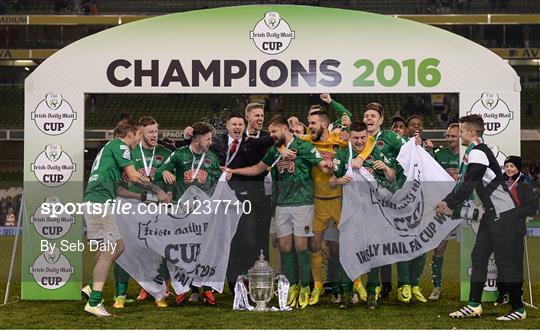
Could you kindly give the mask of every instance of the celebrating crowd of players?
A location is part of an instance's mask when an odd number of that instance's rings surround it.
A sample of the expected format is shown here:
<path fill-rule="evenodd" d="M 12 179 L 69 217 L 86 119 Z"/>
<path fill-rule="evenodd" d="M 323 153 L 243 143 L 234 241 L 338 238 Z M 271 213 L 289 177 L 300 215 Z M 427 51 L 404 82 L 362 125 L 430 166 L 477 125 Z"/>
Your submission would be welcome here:
<path fill-rule="evenodd" d="M 424 147 L 456 181 L 460 181 L 459 139 L 472 127 L 481 137 L 482 130 L 475 126 L 483 119 L 475 115 L 467 116 L 447 128 L 448 146 L 435 152 L 433 143 L 423 138 L 423 125 L 421 116 L 414 115 L 405 120 L 400 117 L 392 118 L 392 130 L 383 130 L 384 110 L 382 105 L 373 102 L 366 106 L 362 121 L 354 120 L 350 111 L 326 94 L 320 95 L 329 112 L 319 105 L 311 106 L 307 113 L 307 126 L 296 117 L 286 118 L 278 114 L 268 121 L 268 132 L 263 130 L 264 108 L 262 104 L 252 103 L 247 105 L 244 114 L 230 113 L 226 123 L 226 133 L 217 134 L 210 125 L 199 121 L 184 130 L 184 141 L 177 144 L 172 152 L 158 144 L 158 124 L 152 117 L 143 117 L 137 122 L 129 119 L 119 122 L 115 130 L 116 139 L 106 144 L 94 160 L 84 200 L 102 204 L 119 196 L 147 201 L 169 202 L 179 199 L 191 184 L 211 193 L 221 173 L 225 170 L 230 185 L 240 201 L 250 200 L 253 212 L 242 215 L 232 241 L 227 276 L 230 291 L 234 291 L 234 282 L 238 275 L 246 274 L 261 250 L 269 257 L 269 246 L 277 248 L 280 271 L 291 283 L 287 304 L 292 307 L 304 308 L 318 304 L 323 294 L 323 256 L 320 250 L 325 243 L 328 248 L 328 276 L 332 285 L 332 301 L 344 308 L 361 300 L 366 302 L 368 308 L 375 309 L 380 297 L 387 297 L 392 288 L 391 266 L 373 268 L 368 274 L 365 288 L 360 278 L 350 280 L 339 262 L 339 226 L 342 198 L 342 186 L 351 183 L 347 168 L 365 168 L 375 177 L 379 184 L 394 192 L 404 184 L 405 176 L 396 159 L 403 144 L 409 139 Z M 96 255 L 92 281 L 82 291 L 89 298 L 84 310 L 97 316 L 110 316 L 102 304 L 102 290 L 108 271 L 124 248 L 113 214 L 103 218 L 96 215 L 84 215 L 89 239 L 119 243 L 114 251 Z M 412 260 L 397 263 L 397 299 L 405 304 L 413 300 L 428 302 L 418 285 L 426 260 L 424 254 Z M 515 284 L 523 282 L 523 275 L 515 275 L 516 263 L 509 267 L 506 291 L 511 297 L 512 311 L 501 318 L 508 320 L 522 319 L 526 317 L 521 299 L 517 300 Z M 443 256 L 447 243 L 445 239 L 435 250 L 431 264 L 434 288 L 428 299 L 437 300 L 441 297 Z M 216 299 L 211 288 L 191 288 L 191 293 L 176 293 L 175 305 L 201 299 L 210 305 L 216 305 Z M 116 294 L 114 308 L 123 308 L 127 299 L 126 293 L 129 275 L 115 263 Z M 528 191 L 521 186 L 520 196 L 512 191 L 521 178 L 515 172 L 507 174 L 512 187 L 504 186 L 503 191 L 523 206 L 530 205 Z M 475 297 L 467 305 L 450 316 L 456 317 L 480 316 L 481 310 Z M 437 211 L 442 214 L 452 214 L 462 195 L 453 192 L 452 199 L 439 204 Z M 520 234 L 514 231 L 515 252 L 519 251 Z M 154 298 L 157 307 L 167 307 L 165 298 Z M 461 177 L 466 177 L 475 166 L 461 168 Z M 165 279 L 169 278 L 165 259 L 160 272 Z M 513 159 L 507 162 L 519 170 L 520 161 Z M 149 296 L 143 289 L 137 299 L 144 300 Z M 528 215 L 528 209 L 519 213 L 520 219 Z M 331 109 L 338 115 L 336 120 L 330 118 Z M 482 144 L 479 138 L 466 144 Z M 473 281 L 479 282 L 485 276 L 484 272 Z M 477 263 L 483 266 L 485 253 Z"/>

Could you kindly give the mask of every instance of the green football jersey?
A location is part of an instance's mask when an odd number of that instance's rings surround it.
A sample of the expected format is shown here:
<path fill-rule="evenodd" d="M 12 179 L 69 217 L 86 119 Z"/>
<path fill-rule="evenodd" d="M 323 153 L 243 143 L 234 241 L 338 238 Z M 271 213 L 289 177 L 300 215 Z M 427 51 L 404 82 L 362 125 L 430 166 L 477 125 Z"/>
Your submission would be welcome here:
<path fill-rule="evenodd" d="M 109 199 L 115 199 L 117 196 L 117 190 L 119 186 L 123 168 L 133 164 L 130 151 L 129 146 L 120 139 L 114 139 L 106 144 L 97 155 L 93 163 L 84 197 L 84 202 L 104 203 Z"/>
<path fill-rule="evenodd" d="M 402 145 L 406 143 L 405 139 L 395 132 L 391 130 L 382 130 L 378 132 L 380 133 L 375 134 L 375 148 L 379 150 L 384 154 L 390 158 L 396 159 L 398 155 Z"/>
<path fill-rule="evenodd" d="M 138 172 L 154 181 L 154 178 L 157 168 L 170 156 L 171 152 L 170 150 L 164 147 L 159 145 L 155 146 L 155 152 L 151 149 L 146 149 L 140 145 L 136 145 L 138 146 L 131 152 L 133 163 L 135 167 Z M 122 182 L 122 186 L 132 192 L 138 193 L 142 193 L 143 189 L 137 185 L 129 184 Z M 146 161 L 146 165 L 148 166 L 150 171 L 148 175 L 146 172 L 145 167 L 142 156 L 141 149 L 144 155 Z M 152 154 L 154 157 L 152 161 Z"/>
<path fill-rule="evenodd" d="M 320 163 L 323 159 L 313 144 L 303 141 L 295 136 L 288 149 L 295 149 L 297 153 L 295 161 L 280 159 L 280 152 L 276 146 L 272 146 L 267 152 L 262 160 L 266 165 L 271 166 L 279 159 L 272 170 L 272 180 L 278 184 L 274 186 L 277 191 L 276 206 L 300 206 L 313 204 L 314 200 L 314 191 L 312 175 L 312 168 Z"/>
<path fill-rule="evenodd" d="M 374 136 L 376 140 L 374 149 L 378 149 L 380 151 L 389 158 L 392 159 L 397 160 L 397 157 L 400 151 L 402 145 L 406 143 L 405 139 L 395 132 L 391 130 L 381 130 Z M 401 187 L 405 183 L 406 179 L 402 168 L 396 160 L 396 181 L 397 186 Z"/>
<path fill-rule="evenodd" d="M 157 170 L 154 177 L 156 184 L 164 188 L 168 191 L 163 179 L 163 173 L 166 169 L 176 175 L 176 187 L 173 198 L 177 201 L 187 189 L 190 185 L 195 185 L 201 189 L 209 195 L 211 195 L 222 173 L 219 164 L 219 159 L 213 152 L 209 151 L 206 152 L 201 162 L 202 154 L 192 152 L 188 145 L 178 149 L 169 156 Z M 199 170 L 197 173 L 197 167 L 202 162 Z M 193 180 L 195 173 L 197 177 Z"/>
<path fill-rule="evenodd" d="M 343 115 L 347 115 L 352 121 L 352 113 L 344 106 L 340 103 L 334 100 L 333 99 L 329 105 L 337 114 L 337 119 L 333 122 L 334 126 L 337 126 L 342 124 L 342 119 Z"/>
<path fill-rule="evenodd" d="M 434 156 L 435 160 L 449 173 L 459 173 L 459 153 L 455 154 L 452 151 L 449 147 L 445 147 L 436 152 Z"/>
<path fill-rule="evenodd" d="M 373 169 L 373 163 L 378 160 L 380 160 L 395 171 L 397 167 L 397 162 L 395 159 L 388 157 L 375 147 L 363 163 L 363 167 L 367 168 L 372 173 L 379 184 L 393 192 L 396 190 L 397 186 L 396 182 L 392 182 L 388 181 L 383 171 Z M 346 173 L 349 166 L 349 148 L 345 147 L 337 152 L 334 158 L 336 164 L 336 168 L 334 173 L 336 177 L 343 177 Z M 356 158 L 360 154 L 353 150 L 352 149 L 353 155 L 352 159 Z"/>

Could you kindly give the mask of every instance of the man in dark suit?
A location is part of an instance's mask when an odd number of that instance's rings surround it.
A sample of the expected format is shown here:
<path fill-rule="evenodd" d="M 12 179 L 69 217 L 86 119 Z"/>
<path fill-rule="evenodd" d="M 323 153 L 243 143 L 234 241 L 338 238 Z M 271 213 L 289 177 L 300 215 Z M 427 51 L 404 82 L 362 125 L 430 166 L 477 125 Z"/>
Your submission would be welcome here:
<path fill-rule="evenodd" d="M 259 182 L 253 180 L 253 178 L 234 174 L 229 183 L 241 203 L 249 199 L 252 211 L 248 214 L 243 214 L 238 224 L 236 233 L 232 241 L 227 272 L 227 279 L 232 292 L 234 288 L 234 283 L 239 275 L 245 274 L 258 258 L 260 250 L 268 251 L 268 229 L 263 219 L 259 219 L 260 213 L 259 208 L 270 209 L 269 205 L 263 206 L 259 200 L 264 193 L 264 187 L 262 192 L 258 191 Z M 222 166 L 234 169 L 248 166 L 255 162 L 259 154 L 273 144 L 273 140 L 269 136 L 259 132 L 256 137 L 247 135 L 245 128 L 245 121 L 242 115 L 238 113 L 232 113 L 227 117 L 226 126 L 227 133 L 216 135 L 213 143 L 210 148 L 218 157 Z M 265 238 L 261 238 L 261 231 L 265 231 Z"/>

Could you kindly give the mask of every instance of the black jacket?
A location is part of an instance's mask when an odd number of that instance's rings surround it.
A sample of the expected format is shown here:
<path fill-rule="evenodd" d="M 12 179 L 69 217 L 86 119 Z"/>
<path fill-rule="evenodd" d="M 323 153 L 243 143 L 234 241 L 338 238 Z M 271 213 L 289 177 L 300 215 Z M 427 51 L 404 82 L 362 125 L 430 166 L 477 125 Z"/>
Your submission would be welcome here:
<path fill-rule="evenodd" d="M 511 178 L 518 181 L 515 187 L 517 192 L 517 196 L 519 201 L 515 201 L 514 197 L 513 197 L 516 207 L 513 211 L 513 219 L 515 222 L 517 235 L 526 235 L 526 223 L 525 221 L 527 217 L 531 217 L 535 215 L 538 207 L 536 199 L 533 192 L 533 188 L 529 181 L 528 177 L 521 173 L 509 178 L 505 173 L 504 177 L 508 182 Z"/>
<path fill-rule="evenodd" d="M 229 138 L 227 133 L 215 134 L 210 150 L 218 156 L 221 166 L 226 166 L 232 169 L 251 166 L 256 164 L 261 160 L 269 146 L 274 142 L 270 137 L 261 135 L 260 138 L 248 138 L 244 135 L 238 147 L 236 154 L 229 156 L 230 160 L 227 166 L 227 155 L 229 150 L 228 141 Z M 264 174 L 253 177 L 237 175 L 233 175 L 229 183 L 230 185 L 237 194 L 245 192 L 249 194 L 253 186 L 257 187 L 261 186 L 264 190 L 263 184 Z"/>
<path fill-rule="evenodd" d="M 463 181 L 459 184 L 459 189 L 452 191 L 444 200 L 450 209 L 454 211 L 454 216 L 458 216 L 460 207 L 475 191 L 482 204 L 484 211 L 484 217 L 495 218 L 511 210 L 515 207 L 500 167 L 493 153 L 486 144 L 480 143 L 471 150 L 468 156 L 468 166 Z"/>

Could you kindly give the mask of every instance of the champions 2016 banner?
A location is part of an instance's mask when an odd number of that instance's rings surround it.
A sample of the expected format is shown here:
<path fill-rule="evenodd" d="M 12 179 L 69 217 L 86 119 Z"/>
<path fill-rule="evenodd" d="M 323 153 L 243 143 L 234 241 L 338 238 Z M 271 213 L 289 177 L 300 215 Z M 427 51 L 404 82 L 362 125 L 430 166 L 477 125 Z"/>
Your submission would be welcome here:
<path fill-rule="evenodd" d="M 71 44 L 47 59 L 25 81 L 24 197 L 26 210 L 23 238 L 22 299 L 78 299 L 82 281 L 82 253 L 77 250 L 59 250 L 50 255 L 41 250 L 42 244 L 76 243 L 82 240 L 82 216 L 52 217 L 40 214 L 40 204 L 52 199 L 64 203 L 81 201 L 84 182 L 84 94 L 97 93 L 168 93 L 238 93 L 242 94 L 297 93 L 459 93 L 460 116 L 470 113 L 481 114 L 486 122 L 485 140 L 504 160 L 504 155 L 519 155 L 520 115 L 520 80 L 513 68 L 494 53 L 466 39 L 435 27 L 393 17 L 356 11 L 304 6 L 266 6 L 262 5 L 212 9 L 165 15 L 123 25 L 94 34 Z M 462 298 L 466 297 L 470 264 L 470 250 L 475 234 L 469 224 L 462 234 Z M 352 109 L 361 109 L 365 105 L 352 105 Z M 178 116 L 182 116 L 182 109 L 178 109 Z"/>

